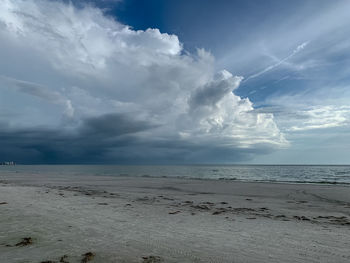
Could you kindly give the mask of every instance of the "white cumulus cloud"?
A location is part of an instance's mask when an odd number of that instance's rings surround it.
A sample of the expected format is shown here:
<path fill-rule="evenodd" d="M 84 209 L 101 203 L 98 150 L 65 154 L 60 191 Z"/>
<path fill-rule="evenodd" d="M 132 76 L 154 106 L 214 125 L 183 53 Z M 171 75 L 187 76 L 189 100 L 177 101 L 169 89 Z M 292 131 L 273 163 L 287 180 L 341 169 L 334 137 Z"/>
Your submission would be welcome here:
<path fill-rule="evenodd" d="M 154 141 L 170 142 L 177 140 L 186 143 L 224 147 L 228 149 L 251 148 L 262 144 L 269 148 L 286 146 L 288 143 L 275 123 L 273 114 L 257 112 L 248 98 L 241 98 L 233 93 L 243 79 L 225 70 L 216 73 L 214 69 L 215 61 L 212 55 L 203 49 L 198 49 L 195 54 L 184 53 L 182 44 L 176 35 L 161 33 L 158 29 L 134 30 L 105 15 L 100 9 L 92 7 L 77 8 L 72 5 L 57 1 L 29 0 L 0 0 L 0 78 L 1 103 L 0 110 L 11 110 L 17 117 L 11 120 L 12 127 L 23 126 L 23 119 L 30 120 L 28 126 L 43 125 L 71 128 L 78 127 L 84 119 L 109 114 L 124 114 L 136 121 L 148 121 L 148 129 L 139 129 L 137 136 L 141 142 Z M 10 121 L 4 115 L 0 115 L 0 122 Z"/>

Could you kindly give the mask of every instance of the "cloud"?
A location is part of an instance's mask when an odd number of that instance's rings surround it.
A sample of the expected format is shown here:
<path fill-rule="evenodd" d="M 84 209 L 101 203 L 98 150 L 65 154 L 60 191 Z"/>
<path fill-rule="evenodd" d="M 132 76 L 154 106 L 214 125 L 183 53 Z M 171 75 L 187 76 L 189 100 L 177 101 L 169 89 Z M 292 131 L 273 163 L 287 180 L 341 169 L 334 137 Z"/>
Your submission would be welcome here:
<path fill-rule="evenodd" d="M 73 117 L 74 113 L 74 109 L 72 106 L 71 101 L 63 96 L 58 92 L 52 91 L 48 88 L 38 84 L 26 81 L 17 80 L 0 75 L 0 81 L 8 87 L 13 87 L 16 91 L 20 92 L 37 97 L 49 102 L 63 106 L 64 110 L 64 114 L 68 117 Z"/>
<path fill-rule="evenodd" d="M 337 127 L 344 126 L 349 124 L 350 114 L 350 106 L 342 106 L 338 107 L 334 106 L 314 106 L 304 110 L 297 111 L 296 114 L 305 120 L 301 123 L 296 123 L 289 128 L 288 127 L 288 131 L 302 131 L 316 129 L 321 129 Z"/>
<path fill-rule="evenodd" d="M 152 128 L 153 126 L 149 123 L 145 121 L 137 121 L 132 119 L 132 116 L 128 116 L 124 114 L 114 114 L 110 113 L 110 114 L 103 115 L 98 117 L 91 117 L 85 120 L 83 124 L 81 135 L 105 136 L 106 138 L 111 137 L 115 137 L 126 134 L 133 134 L 145 130 Z"/>
<path fill-rule="evenodd" d="M 213 106 L 219 102 L 223 97 L 230 93 L 239 86 L 242 79 L 241 77 L 232 77 L 232 74 L 225 70 L 217 73 L 213 81 L 210 82 L 203 87 L 195 91 L 191 96 L 190 100 L 190 104 L 193 108 L 209 106 Z"/>
<path fill-rule="evenodd" d="M 251 79 L 256 78 L 272 70 L 286 62 L 301 51 L 310 43 L 308 42 L 304 42 L 296 47 L 291 54 L 282 59 L 277 59 L 277 61 L 275 64 L 271 65 L 260 71 L 247 77 L 245 80 L 246 81 L 250 80 Z"/>
<path fill-rule="evenodd" d="M 304 49 L 305 52 L 300 53 L 292 59 L 299 62 L 307 61 L 311 57 L 319 59 L 323 62 L 339 51 L 344 52 L 349 52 L 349 23 L 348 15 L 350 8 L 350 1 L 342 0 L 330 3 L 326 1 L 319 5 L 315 6 L 313 2 L 305 3 L 300 2 L 291 4 L 283 4 L 281 10 L 278 10 L 261 6 L 261 10 L 269 12 L 269 19 L 262 20 L 265 13 L 253 20 L 255 27 L 243 27 L 244 32 L 249 31 L 249 34 L 245 34 L 243 38 L 235 40 L 231 50 L 226 50 L 222 54 L 222 58 L 219 58 L 220 64 L 230 69 L 235 68 L 240 68 L 244 77 L 248 76 L 255 72 L 265 68 L 271 64 L 271 60 L 266 56 L 266 52 L 275 54 L 279 57 L 286 57 L 293 50 L 302 43 L 310 43 Z"/>
<path fill-rule="evenodd" d="M 139 132 L 150 128 L 146 123 L 140 122 L 119 114 L 110 114 L 97 117 L 93 117 L 83 120 L 81 124 L 74 130 L 62 130 L 39 127 L 33 128 L 18 128 L 14 129 L 7 127 L 2 127 L 0 134 L 0 142 L 2 146 L 0 152 L 0 158 L 6 160 L 11 159 L 23 163 L 86 163 L 91 162 L 98 163 L 105 162 L 104 158 L 108 158 L 108 152 L 116 148 L 120 149 L 131 146 L 137 142 L 136 138 L 132 136 Z M 114 162 L 118 162 L 117 158 Z"/>
<path fill-rule="evenodd" d="M 193 54 L 184 51 L 183 46 L 176 35 L 161 33 L 158 29 L 134 30 L 105 15 L 100 9 L 91 6 L 77 7 L 57 1 L 26 1 L 0 0 L 0 57 L 0 89 L 2 93 L 0 109 L 11 109 L 16 118 L 0 115 L 0 137 L 4 146 L 0 152 L 0 157 L 16 159 L 16 153 L 22 162 L 86 162 L 94 160 L 100 162 L 153 162 L 169 160 L 176 162 L 195 162 L 226 161 L 239 161 L 289 144 L 275 123 L 273 114 L 257 112 L 248 98 L 243 99 L 233 93 L 242 79 L 224 70 L 216 73 L 214 56 L 200 48 Z"/>
<path fill-rule="evenodd" d="M 319 105 L 309 106 L 304 106 L 298 105 L 298 108 L 291 107 L 291 105 L 286 104 L 284 105 L 279 105 L 264 107 L 257 110 L 262 113 L 269 113 L 274 114 L 276 122 L 277 122 L 281 130 L 285 132 L 289 136 L 293 133 L 308 131 L 324 130 L 329 128 L 344 127 L 349 126 L 350 112 L 350 106 Z"/>

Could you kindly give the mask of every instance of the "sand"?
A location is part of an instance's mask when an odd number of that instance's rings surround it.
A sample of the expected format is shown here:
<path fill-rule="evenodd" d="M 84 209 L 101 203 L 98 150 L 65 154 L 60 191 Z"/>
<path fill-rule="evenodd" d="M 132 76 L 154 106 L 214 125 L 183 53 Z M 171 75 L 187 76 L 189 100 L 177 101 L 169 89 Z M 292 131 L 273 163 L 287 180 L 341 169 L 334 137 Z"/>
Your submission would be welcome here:
<path fill-rule="evenodd" d="M 105 262 L 279 262 L 350 262 L 350 190 L 349 186 L 261 183 L 247 183 L 243 182 L 154 178 L 83 176 L 60 177 L 10 174 L 0 176 L 0 262 Z"/>

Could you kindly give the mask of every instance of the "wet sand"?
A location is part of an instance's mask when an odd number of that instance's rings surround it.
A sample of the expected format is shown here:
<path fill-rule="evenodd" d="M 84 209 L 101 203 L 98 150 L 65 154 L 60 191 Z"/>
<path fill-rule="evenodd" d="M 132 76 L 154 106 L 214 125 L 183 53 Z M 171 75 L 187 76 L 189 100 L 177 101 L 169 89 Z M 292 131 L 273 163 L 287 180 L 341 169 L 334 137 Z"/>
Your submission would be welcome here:
<path fill-rule="evenodd" d="M 12 175 L 0 175 L 0 262 L 173 262 L 350 262 L 350 190 L 349 186 L 331 185 L 278 184 L 268 183 L 247 183 L 243 182 L 154 178 L 83 176 L 58 177 L 39 175 Z"/>

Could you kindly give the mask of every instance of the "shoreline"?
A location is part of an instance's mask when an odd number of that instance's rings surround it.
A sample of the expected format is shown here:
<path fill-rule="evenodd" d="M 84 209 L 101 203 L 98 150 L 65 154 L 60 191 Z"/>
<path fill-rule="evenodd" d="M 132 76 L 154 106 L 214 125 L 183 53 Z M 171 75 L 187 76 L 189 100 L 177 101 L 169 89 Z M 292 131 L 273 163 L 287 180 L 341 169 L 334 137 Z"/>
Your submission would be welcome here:
<path fill-rule="evenodd" d="M 84 174 L 87 175 L 100 176 L 123 177 L 176 178 L 174 179 L 196 180 L 222 180 L 227 181 L 250 182 L 300 184 L 350 185 L 350 165 L 213 165 L 137 165 L 133 166 L 127 165 L 91 165 L 19 165 L 12 167 L 7 166 L 0 170 L 0 176 L 12 175 L 13 176 L 30 174 L 34 176 L 40 175 L 51 176 L 60 176 L 68 174 L 72 176 Z M 272 167 L 267 170 L 258 170 L 258 166 L 263 167 Z M 295 169 L 284 167 L 300 167 Z"/>
<path fill-rule="evenodd" d="M 40 262 L 49 261 L 58 262 L 63 255 L 67 255 L 67 262 L 81 262 L 83 254 L 91 252 L 95 255 L 91 262 L 270 262 L 350 262 L 350 195 L 348 186 L 330 185 L 290 184 L 228 181 L 224 180 L 199 180 L 172 178 L 86 176 L 66 176 L 58 178 L 43 175 L 32 177 L 18 175 L 14 178 L 1 176 L 0 195 L 0 210 L 2 217 L 0 221 L 0 253 L 6 262 Z M 27 246 L 19 247 L 13 245 L 30 236 L 34 242 Z"/>
<path fill-rule="evenodd" d="M 85 175 L 88 177 L 95 177 L 102 178 L 107 177 L 111 178 L 118 180 L 118 179 L 137 178 L 163 179 L 176 180 L 182 180 L 205 181 L 225 181 L 229 182 L 248 183 L 276 184 L 297 185 L 320 185 L 339 186 L 350 187 L 350 182 L 323 181 L 289 181 L 267 180 L 250 180 L 231 178 L 205 178 L 191 177 L 171 176 L 167 177 L 165 176 L 137 175 Z M 10 175 L 8 174 L 0 174 L 0 184 L 3 180 L 2 181 L 1 177 L 5 177 L 7 181 L 11 181 L 10 178 L 17 174 L 15 173 Z M 42 174 L 32 174 L 35 176 L 42 176 Z M 80 175 L 72 175 L 73 177 L 78 176 L 82 176 Z"/>

